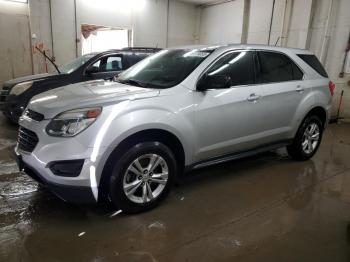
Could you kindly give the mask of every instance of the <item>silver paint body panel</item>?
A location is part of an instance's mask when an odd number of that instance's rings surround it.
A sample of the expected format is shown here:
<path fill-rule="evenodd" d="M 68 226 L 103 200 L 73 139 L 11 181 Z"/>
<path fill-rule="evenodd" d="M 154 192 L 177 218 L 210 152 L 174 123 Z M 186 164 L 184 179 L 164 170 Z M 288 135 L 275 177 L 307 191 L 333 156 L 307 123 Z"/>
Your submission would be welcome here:
<path fill-rule="evenodd" d="M 268 144 L 293 138 L 302 120 L 312 108 L 319 106 L 325 109 L 329 118 L 332 100 L 328 87 L 329 79 L 321 77 L 295 54 L 311 54 L 310 51 L 257 45 L 229 45 L 218 48 L 210 55 L 179 85 L 166 89 L 146 89 L 113 82 L 93 81 L 66 86 L 46 92 L 34 97 L 27 107 L 45 115 L 45 120 L 38 122 L 25 118 L 21 118 L 19 124 L 35 132 L 39 138 L 39 143 L 31 154 L 17 150 L 17 154 L 21 154 L 24 162 L 35 168 L 48 180 L 57 184 L 77 186 L 90 186 L 93 190 L 98 188 L 103 168 L 112 151 L 125 139 L 131 135 L 147 129 L 158 129 L 165 130 L 175 135 L 182 144 L 185 154 L 185 165 L 190 166 L 200 161 L 229 153 L 242 151 Z M 196 91 L 196 83 L 203 72 L 221 55 L 232 50 L 268 50 L 285 53 L 304 71 L 304 80 L 278 83 L 239 86 L 218 90 Z M 50 120 L 58 114 L 68 110 L 92 106 L 102 106 L 102 113 L 93 124 L 77 136 L 70 138 L 53 137 L 48 135 L 45 129 Z M 81 174 L 77 177 L 60 177 L 53 174 L 47 167 L 48 162 L 71 159 L 86 159 Z M 252 93 L 260 96 L 256 102 L 246 100 Z M 301 91 L 296 90 L 301 87 Z"/>

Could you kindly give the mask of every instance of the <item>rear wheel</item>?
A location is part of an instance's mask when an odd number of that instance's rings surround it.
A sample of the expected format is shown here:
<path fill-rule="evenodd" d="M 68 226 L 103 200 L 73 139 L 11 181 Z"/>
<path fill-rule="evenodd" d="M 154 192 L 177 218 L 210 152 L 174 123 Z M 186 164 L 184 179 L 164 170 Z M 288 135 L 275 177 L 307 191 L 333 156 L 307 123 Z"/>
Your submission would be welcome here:
<path fill-rule="evenodd" d="M 323 131 L 323 125 L 320 119 L 316 115 L 311 115 L 306 118 L 303 122 L 299 128 L 295 137 L 292 144 L 287 147 L 288 154 L 294 159 L 302 161 L 307 160 L 313 156 L 317 151 L 320 145 L 322 137 Z"/>
<path fill-rule="evenodd" d="M 157 205 L 165 198 L 169 191 L 175 177 L 177 165 L 174 155 L 168 147 L 159 142 L 143 142 L 131 147 L 120 159 L 115 165 L 110 180 L 110 199 L 115 206 L 127 213 L 136 213 L 146 211 L 153 208 Z"/>

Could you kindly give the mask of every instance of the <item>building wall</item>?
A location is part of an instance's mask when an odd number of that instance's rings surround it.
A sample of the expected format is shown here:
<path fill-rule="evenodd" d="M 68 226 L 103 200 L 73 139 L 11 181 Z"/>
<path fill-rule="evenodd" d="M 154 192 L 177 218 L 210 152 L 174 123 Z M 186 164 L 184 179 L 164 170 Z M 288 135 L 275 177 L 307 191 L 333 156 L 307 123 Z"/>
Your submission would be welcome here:
<path fill-rule="evenodd" d="M 77 15 L 78 31 L 80 30 L 80 24 L 85 23 L 105 26 L 125 28 L 133 30 L 133 41 L 135 46 L 153 46 L 164 47 L 166 42 L 166 33 L 167 25 L 163 22 L 167 20 L 167 1 L 145 0 L 136 1 L 108 0 L 97 1 L 91 0 L 78 0 L 78 11 Z M 78 34 L 78 38 L 81 38 L 80 34 Z"/>
<path fill-rule="evenodd" d="M 326 36 L 328 40 L 325 45 L 326 53 L 324 57 L 324 64 L 331 78 L 336 84 L 336 88 L 333 103 L 333 115 L 335 115 L 337 111 L 341 92 L 344 91 L 343 103 L 340 112 L 340 117 L 350 118 L 350 88 L 347 82 L 350 81 L 350 74 L 346 74 L 344 78 L 339 78 L 338 76 L 341 71 L 350 30 L 350 17 L 349 13 L 350 7 L 350 0 L 334 0 L 332 14 L 330 21 L 330 29 Z M 324 32 L 326 23 L 327 13 L 329 8 L 330 0 L 319 0 L 320 5 L 316 7 L 314 19 L 312 25 L 312 34 L 310 48 L 312 50 L 320 57 L 321 53 L 321 44 L 324 37 L 325 37 Z"/>
<path fill-rule="evenodd" d="M 189 4 L 177 1 L 169 1 L 169 16 L 168 39 L 167 46 L 171 47 L 172 46 L 177 46 L 193 44 L 195 43 L 196 33 L 196 25 L 199 13 L 199 8 Z"/>
<path fill-rule="evenodd" d="M 275 3 L 270 36 L 270 42 L 268 43 L 273 3 L 273 0 L 250 0 L 249 18 L 248 21 L 247 43 L 262 44 L 269 44 L 274 45 L 278 40 L 278 46 L 282 43 L 281 39 L 282 27 L 283 14 L 286 4 L 285 21 L 283 29 L 286 37 L 283 41 L 283 45 L 293 47 L 305 48 L 310 16 L 311 4 L 312 0 L 276 0 Z M 242 0 L 235 0 L 235 1 L 204 7 L 201 10 L 200 43 L 215 43 L 240 42 L 242 33 L 244 4 L 248 1 Z"/>
<path fill-rule="evenodd" d="M 31 48 L 30 43 L 30 35 L 28 13 L 28 9 L 27 4 L 4 1 L 0 1 L 0 75 L 0 86 L 6 80 L 22 76 L 32 74 Z"/>
<path fill-rule="evenodd" d="M 1 61 L 7 61 L 7 68 L 15 68 L 8 71 L 1 70 L 0 77 L 0 83 L 11 78 L 29 74 L 34 70 L 34 73 L 55 72 L 54 68 L 34 47 L 37 46 L 46 51 L 49 56 L 54 56 L 58 65 L 65 64 L 81 54 L 81 38 L 80 27 L 82 23 L 92 24 L 120 28 L 133 29 L 133 46 L 146 46 L 161 47 L 194 44 L 195 37 L 198 9 L 195 5 L 172 0 L 76 0 L 76 13 L 77 27 L 75 31 L 75 12 L 73 0 L 28 0 L 28 4 L 14 3 L 0 0 L 0 12 L 2 21 L 0 28 L 4 27 L 3 31 L 9 30 L 9 32 L 17 30 L 12 28 L 14 19 L 21 20 L 29 31 L 29 25 L 34 38 L 30 38 L 29 32 L 21 35 L 21 40 L 10 38 L 5 33 L 0 36 L 4 38 L 0 47 L 0 55 Z M 27 61 L 31 51 L 30 42 L 33 47 L 33 63 L 22 64 L 20 69 L 9 65 L 10 61 L 15 60 L 8 55 L 9 51 L 4 47 L 7 42 L 9 47 L 17 44 L 22 45 L 25 41 L 26 51 L 25 55 Z M 11 15 L 12 19 L 4 15 Z"/>
<path fill-rule="evenodd" d="M 325 35 L 325 31 L 329 7 L 332 0 L 275 0 L 275 4 L 270 33 L 271 14 L 274 0 L 236 0 L 234 1 L 202 7 L 200 9 L 199 43 L 204 44 L 239 42 L 244 29 L 242 21 L 244 10 L 244 5 L 249 4 L 249 16 L 246 35 L 247 35 L 247 43 L 258 44 L 266 44 L 283 46 L 297 48 L 310 49 L 321 59 L 321 54 L 322 44 L 325 37 L 327 40 L 324 46 L 325 52 L 323 63 L 330 77 L 336 84 L 336 90 L 333 102 L 333 115 L 335 115 L 341 91 L 344 91 L 343 106 L 341 112 L 341 116 L 348 118 L 350 117 L 350 89 L 346 82 L 350 79 L 349 74 L 342 78 L 337 77 L 341 70 L 350 29 L 350 0 L 333 0 L 333 6 L 331 16 L 329 20 L 329 30 Z"/>
<path fill-rule="evenodd" d="M 133 29 L 133 46 L 165 47 L 169 46 L 189 44 L 193 44 L 195 40 L 195 33 L 197 9 L 194 5 L 173 0 L 140 0 L 76 0 L 76 13 L 77 27 L 75 31 L 75 20 L 74 1 L 70 0 L 51 0 L 52 21 L 54 45 L 53 50 L 58 65 L 66 63 L 76 57 L 76 53 L 81 54 L 81 31 L 80 27 L 82 23 L 129 29 Z M 35 27 L 33 31 L 37 32 L 45 46 L 50 46 L 51 42 L 47 37 L 51 33 L 45 25 L 50 25 L 49 16 L 40 20 L 36 17 L 33 17 Z M 48 4 L 49 0 L 30 0 L 30 4 L 37 10 L 39 10 L 38 6 L 45 9 Z M 78 39 L 77 46 L 75 40 Z"/>
<path fill-rule="evenodd" d="M 248 31 L 247 36 L 248 34 L 247 43 L 266 44 L 268 40 L 269 22 L 270 24 L 272 5 L 272 0 L 261 1 L 257 0 L 251 0 L 249 14 Z"/>
<path fill-rule="evenodd" d="M 195 5 L 172 0 L 76 0 L 76 14 L 77 26 L 75 30 L 75 8 L 73 0 L 28 0 L 28 4 L 5 1 L 0 1 L 0 32 L 4 32 L 0 36 L 1 45 L 0 50 L 0 86 L 3 81 L 32 73 L 55 72 L 54 67 L 34 48 L 37 46 L 45 50 L 49 56 L 54 56 L 58 65 L 65 64 L 81 54 L 81 24 L 84 23 L 121 28 L 133 29 L 133 46 L 140 46 L 161 47 L 194 44 L 196 28 L 198 9 Z M 13 34 L 13 32 L 20 32 L 20 34 Z"/>
<path fill-rule="evenodd" d="M 29 5 L 30 25 L 33 32 L 32 45 L 39 47 L 47 52 L 48 56 L 52 57 L 52 42 L 51 35 L 50 12 L 49 0 L 36 0 L 34 1 L 29 1 Z M 33 52 L 33 60 L 34 72 L 40 72 L 53 71 L 53 68 L 49 61 L 47 61 L 34 47 Z"/>
<path fill-rule="evenodd" d="M 199 33 L 199 43 L 204 44 L 234 43 L 240 43 L 242 34 L 243 14 L 244 0 L 238 0 L 236 1 L 228 2 L 221 4 L 205 7 L 201 11 Z"/>

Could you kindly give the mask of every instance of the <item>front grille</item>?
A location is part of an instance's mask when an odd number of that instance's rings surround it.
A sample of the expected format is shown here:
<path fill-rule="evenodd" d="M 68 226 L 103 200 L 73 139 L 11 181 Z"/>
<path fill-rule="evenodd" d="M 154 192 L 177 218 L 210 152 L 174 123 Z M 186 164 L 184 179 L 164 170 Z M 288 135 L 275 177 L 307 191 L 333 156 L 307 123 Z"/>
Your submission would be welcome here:
<path fill-rule="evenodd" d="M 5 102 L 9 94 L 10 90 L 10 86 L 6 86 L 4 85 L 0 91 L 0 102 Z"/>
<path fill-rule="evenodd" d="M 24 151 L 28 152 L 32 152 L 39 141 L 37 135 L 33 132 L 25 128 L 20 126 L 18 136 L 18 148 Z"/>
<path fill-rule="evenodd" d="M 24 114 L 24 116 L 28 117 L 29 118 L 39 122 L 43 120 L 44 119 L 44 115 L 40 113 L 34 111 L 30 109 L 27 109 Z"/>

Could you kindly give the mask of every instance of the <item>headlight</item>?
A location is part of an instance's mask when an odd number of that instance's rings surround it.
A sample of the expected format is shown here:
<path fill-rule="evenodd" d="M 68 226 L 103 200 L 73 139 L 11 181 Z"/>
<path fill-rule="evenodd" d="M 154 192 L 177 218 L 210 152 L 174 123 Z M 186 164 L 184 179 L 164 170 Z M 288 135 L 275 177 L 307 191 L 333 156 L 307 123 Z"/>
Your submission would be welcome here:
<path fill-rule="evenodd" d="M 47 133 L 52 136 L 67 137 L 71 137 L 76 135 L 84 130 L 92 124 L 97 118 L 101 114 L 102 110 L 100 107 L 95 107 L 93 108 L 85 108 L 72 110 L 61 113 L 51 120 L 51 122 L 47 125 L 46 130 Z"/>
<path fill-rule="evenodd" d="M 33 85 L 33 81 L 28 81 L 30 82 L 24 82 L 17 84 L 11 89 L 10 94 L 13 95 L 18 95 L 22 93 L 32 86 Z"/>

